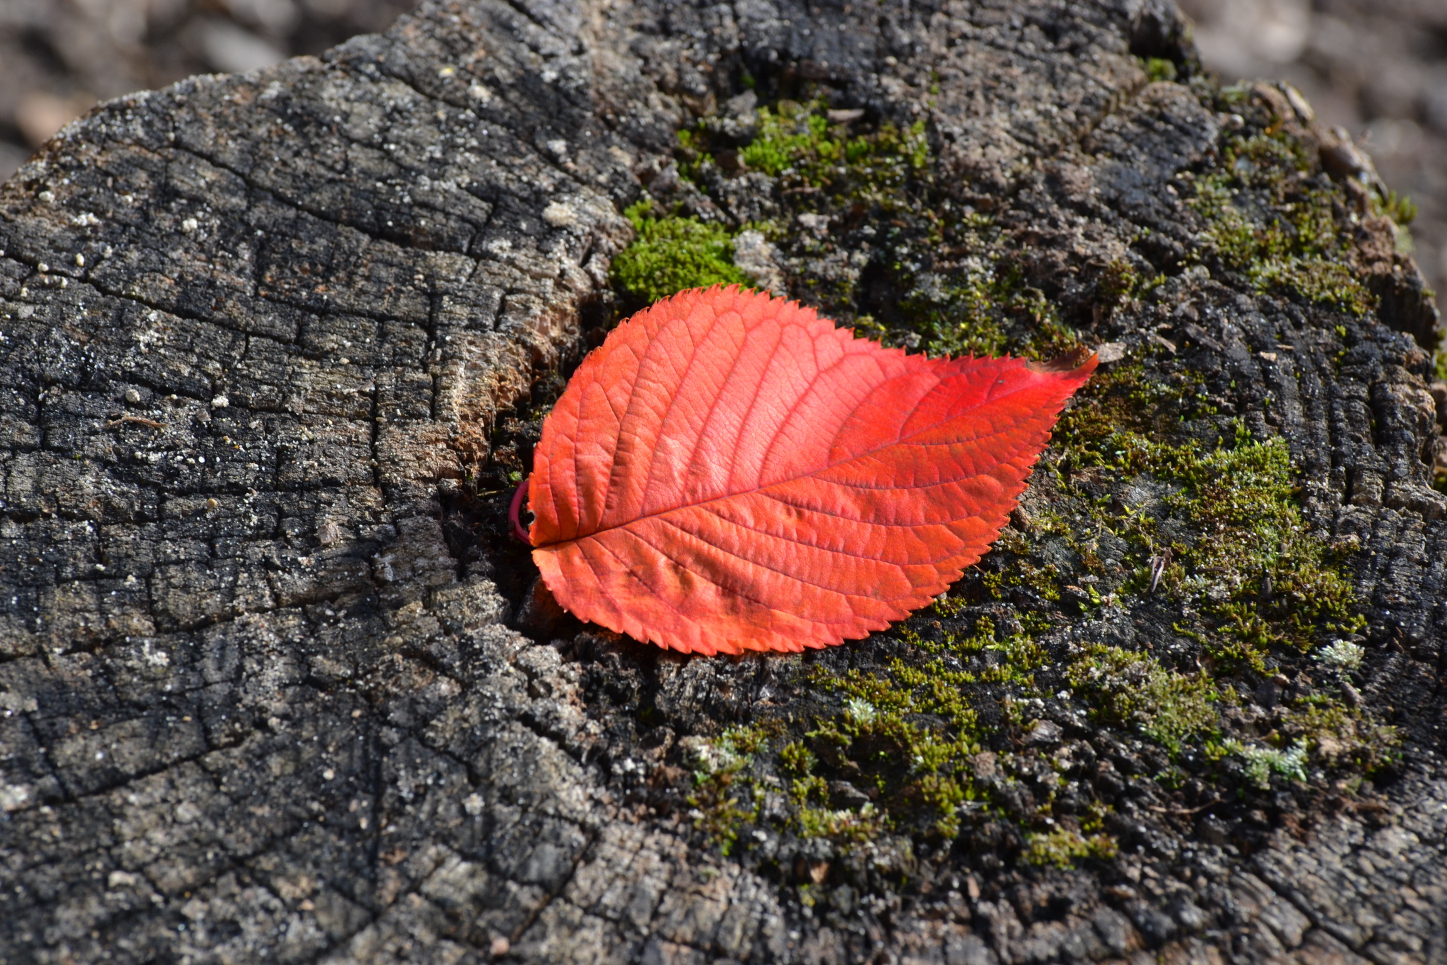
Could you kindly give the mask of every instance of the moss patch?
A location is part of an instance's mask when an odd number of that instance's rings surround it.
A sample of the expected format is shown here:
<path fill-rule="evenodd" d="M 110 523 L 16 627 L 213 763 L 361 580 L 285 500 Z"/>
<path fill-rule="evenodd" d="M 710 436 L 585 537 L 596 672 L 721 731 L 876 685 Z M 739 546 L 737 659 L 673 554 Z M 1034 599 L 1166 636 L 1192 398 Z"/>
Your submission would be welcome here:
<path fill-rule="evenodd" d="M 1341 555 L 1308 528 L 1296 500 L 1294 475 L 1285 442 L 1277 437 L 1256 443 L 1237 422 L 1232 436 L 1207 449 L 1192 438 L 1176 445 L 1150 434 L 1151 394 L 1160 392 L 1160 383 L 1144 388 L 1137 369 L 1098 378 L 1088 392 L 1099 404 L 1077 407 L 1063 418 L 1055 436 L 1062 451 L 1058 466 L 1066 470 L 1101 466 L 1130 478 L 1143 477 L 1173 485 L 1161 504 L 1189 524 L 1178 538 L 1162 538 L 1152 518 L 1140 519 L 1132 512 L 1096 512 L 1099 523 L 1158 561 L 1156 574 L 1138 573 L 1132 589 L 1149 580 L 1188 608 L 1205 614 L 1206 633 L 1182 626 L 1205 642 L 1208 654 L 1227 670 L 1247 668 L 1261 674 L 1275 648 L 1289 647 L 1304 652 L 1336 635 L 1356 633 L 1363 625 L 1349 580 L 1340 569 Z"/>
<path fill-rule="evenodd" d="M 826 106 L 821 100 L 803 104 L 785 100 L 759 111 L 757 136 L 737 153 L 744 166 L 783 179 L 783 191 L 800 188 L 822 188 L 855 201 L 869 201 L 886 206 L 895 204 L 910 179 L 924 174 L 930 157 L 923 120 L 903 130 L 887 122 L 870 133 L 851 136 L 844 124 L 831 124 L 825 115 Z"/>
<path fill-rule="evenodd" d="M 1155 82 L 1168 81 L 1175 81 L 1178 76 L 1178 70 L 1174 62 L 1165 58 L 1153 57 L 1141 58 L 1141 64 L 1151 81 Z"/>
<path fill-rule="evenodd" d="M 1068 868 L 1082 859 L 1090 858 L 1107 859 L 1115 856 L 1119 850 L 1115 838 L 1102 834 L 1086 835 L 1078 831 L 1061 828 L 1047 833 L 1032 834 L 1028 840 L 1027 859 L 1034 864 Z"/>
<path fill-rule="evenodd" d="M 1221 92 L 1217 109 L 1243 111 L 1247 116 L 1245 128 L 1223 139 L 1221 164 L 1197 177 L 1185 172 L 1181 179 L 1194 195 L 1187 200 L 1205 224 L 1191 257 L 1218 271 L 1238 274 L 1259 292 L 1284 294 L 1306 301 L 1327 304 L 1359 317 L 1375 307 L 1376 299 L 1365 286 L 1356 243 L 1357 203 L 1343 185 L 1334 181 L 1322 170 L 1315 145 L 1298 136 L 1286 119 L 1273 116 L 1265 106 L 1252 100 L 1245 88 L 1229 88 Z M 1390 216 L 1397 228 L 1399 250 L 1411 250 L 1406 227 L 1415 217 L 1415 206 L 1404 196 L 1356 186 L 1371 214 Z"/>
<path fill-rule="evenodd" d="M 637 232 L 635 240 L 614 259 L 611 269 L 613 283 L 635 298 L 649 303 L 683 290 L 714 285 L 749 285 L 749 280 L 734 264 L 732 258 L 732 233 L 722 225 L 702 223 L 696 218 L 667 215 L 658 218 L 652 214 L 653 203 L 645 200 L 628 208 L 625 213 Z"/>
<path fill-rule="evenodd" d="M 695 816 L 695 826 L 710 835 L 719 845 L 724 854 L 728 854 L 736 843 L 741 829 L 757 820 L 759 795 L 751 773 L 754 755 L 768 745 L 764 727 L 731 727 L 714 740 L 696 739 L 686 743 L 687 750 L 692 755 L 694 790 L 687 798 Z"/>
<path fill-rule="evenodd" d="M 1136 729 L 1143 735 L 1164 747 L 1174 756 L 1179 755 L 1185 742 L 1217 730 L 1217 715 L 1213 705 L 1217 698 L 1214 685 L 1206 674 L 1182 674 L 1166 669 L 1149 656 L 1104 645 L 1092 645 L 1085 657 L 1071 665 L 1066 675 L 1076 695 L 1092 703 L 1096 720 L 1116 726 Z"/>

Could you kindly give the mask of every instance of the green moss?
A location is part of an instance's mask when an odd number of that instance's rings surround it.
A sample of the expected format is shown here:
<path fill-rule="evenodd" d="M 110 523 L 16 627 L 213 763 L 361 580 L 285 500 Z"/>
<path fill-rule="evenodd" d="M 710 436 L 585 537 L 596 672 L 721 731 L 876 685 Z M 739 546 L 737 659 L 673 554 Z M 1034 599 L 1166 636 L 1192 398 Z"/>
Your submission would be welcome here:
<path fill-rule="evenodd" d="M 786 772 L 801 776 L 808 775 L 817 764 L 817 757 L 803 744 L 799 742 L 790 742 L 780 751 L 780 761 Z"/>
<path fill-rule="evenodd" d="M 1243 82 L 1239 82 L 1219 89 L 1218 96 L 1223 105 L 1234 108 L 1244 106 L 1252 95 L 1250 84 Z"/>
<path fill-rule="evenodd" d="M 1404 228 L 1414 221 L 1418 212 L 1417 205 L 1407 196 L 1390 189 L 1385 196 L 1373 196 L 1373 205 L 1378 214 L 1382 214 L 1390 218 L 1399 226 Z"/>
<path fill-rule="evenodd" d="M 703 132 L 685 128 L 678 131 L 677 135 L 678 147 L 676 154 L 676 160 L 679 176 L 688 181 L 697 181 L 700 167 L 705 160 L 713 160 L 706 148 L 706 139 Z"/>
<path fill-rule="evenodd" d="M 768 746 L 768 739 L 763 726 L 729 728 L 714 740 L 695 740 L 690 744 L 694 765 L 694 792 L 686 798 L 693 809 L 695 827 L 707 833 L 726 855 L 732 850 L 743 827 L 757 821 L 759 796 L 754 783 L 746 777 L 755 755 Z"/>
<path fill-rule="evenodd" d="M 855 773 L 855 783 L 878 791 L 878 805 L 870 805 L 870 814 L 886 826 L 912 828 L 928 836 L 952 837 L 959 832 L 961 806 L 984 797 L 972 784 L 970 756 L 980 752 L 977 717 L 964 694 L 963 685 L 971 679 L 958 671 L 952 672 L 937 662 L 924 670 L 895 661 L 887 675 L 853 671 L 841 674 L 818 668 L 810 675 L 813 685 L 844 697 L 842 714 L 824 721 L 809 735 L 820 758 Z"/>
<path fill-rule="evenodd" d="M 1000 638 L 991 620 L 979 619 L 969 635 L 942 631 L 927 640 L 906 623 L 893 632 L 918 651 L 908 659 L 894 658 L 882 670 L 837 672 L 815 667 L 808 680 L 819 691 L 840 696 L 840 711 L 821 720 L 809 734 L 818 762 L 849 774 L 856 785 L 875 789 L 875 798 L 868 815 L 884 827 L 928 838 L 949 839 L 961 833 L 964 815 L 991 807 L 992 793 L 976 782 L 975 773 L 985 734 L 969 695 L 979 685 L 1030 690 L 1034 686 L 1033 673 L 1048 664 L 1048 656 L 1033 637 L 1023 631 Z M 947 599 L 935 611 L 946 618 L 956 610 Z M 972 660 L 981 670 L 962 669 L 962 660 Z M 813 786 L 797 781 L 796 795 Z M 802 757 L 796 748 L 789 753 L 796 762 Z"/>
<path fill-rule="evenodd" d="M 843 126 L 831 126 L 824 114 L 824 102 L 803 104 L 783 100 L 773 108 L 760 108 L 757 136 L 738 153 L 745 166 L 773 176 L 789 174 L 804 185 L 818 188 L 842 187 L 856 199 L 872 198 L 884 202 L 894 201 L 908 174 L 921 171 L 929 161 L 929 150 L 923 121 L 903 130 L 886 123 L 871 135 L 850 137 Z"/>
<path fill-rule="evenodd" d="M 1072 664 L 1066 676 L 1078 695 L 1093 703 L 1095 720 L 1136 730 L 1168 750 L 1174 756 L 1181 753 L 1184 742 L 1215 730 L 1217 715 L 1214 705 L 1217 695 L 1212 681 L 1203 674 L 1184 675 L 1164 668 L 1153 657 L 1102 645 L 1091 646 L 1086 657 Z"/>
<path fill-rule="evenodd" d="M 1103 466 L 1127 479 L 1137 476 L 1167 482 L 1176 487 L 1163 503 L 1200 536 L 1161 543 L 1153 521 L 1128 511 L 1098 514 L 1099 524 L 1137 547 L 1142 565 L 1131 588 L 1142 591 L 1151 577 L 1146 558 L 1170 551 L 1171 563 L 1163 568 L 1159 581 L 1161 589 L 1206 618 L 1195 626 L 1179 625 L 1178 631 L 1201 640 L 1224 673 L 1245 669 L 1262 672 L 1274 647 L 1306 652 L 1329 636 L 1353 633 L 1363 625 L 1350 581 L 1341 571 L 1339 557 L 1323 538 L 1309 531 L 1298 502 L 1288 448 L 1281 438 L 1253 441 L 1238 424 L 1235 436 L 1209 449 L 1190 438 L 1178 444 L 1167 443 L 1169 421 L 1158 417 L 1165 385 L 1127 370 L 1106 377 L 1086 391 L 1085 403 L 1068 411 L 1055 431 L 1064 467 Z M 1196 402 L 1182 385 L 1177 405 L 1191 412 Z"/>
<path fill-rule="evenodd" d="M 816 163 L 837 161 L 843 149 L 841 142 L 828 137 L 828 123 L 825 117 L 786 101 L 771 110 L 767 107 L 759 109 L 759 124 L 757 136 L 739 154 L 740 159 L 747 167 L 775 176 L 798 162 L 810 161 Z"/>
<path fill-rule="evenodd" d="M 1371 207 L 1375 214 L 1384 215 L 1392 220 L 1395 228 L 1396 250 L 1409 255 L 1415 253 L 1415 244 L 1408 226 L 1415 220 L 1417 213 L 1417 206 L 1409 197 L 1390 190 L 1382 195 L 1380 187 L 1370 194 Z M 1428 297 L 1435 297 L 1430 292 Z"/>
<path fill-rule="evenodd" d="M 1018 268 L 974 259 L 943 286 L 915 287 L 900 301 L 900 309 L 913 320 L 915 327 L 925 336 L 927 352 L 937 355 L 998 355 L 1011 349 L 1039 357 L 1051 357 L 1078 345 L 1077 335 L 1059 320 L 1058 310 L 1040 290 L 1027 284 Z M 1012 330 L 1023 330 L 1023 337 L 1011 337 Z"/>
<path fill-rule="evenodd" d="M 1142 64 L 1150 80 L 1154 82 L 1167 81 L 1175 81 L 1178 76 L 1176 65 L 1168 59 L 1153 57 L 1141 58 Z"/>
<path fill-rule="evenodd" d="M 1327 766 L 1367 772 L 1391 758 L 1396 735 L 1329 693 L 1285 699 L 1274 740 L 1307 742 L 1278 746 L 1219 738 L 1216 701 L 1235 701 L 1234 689 L 1214 689 L 1210 679 L 1267 674 L 1268 665 L 1310 652 L 1316 664 L 1340 674 L 1360 658 L 1360 648 L 1344 640 L 1365 625 L 1338 550 L 1310 530 L 1299 503 L 1288 449 L 1283 439 L 1254 440 L 1239 422 L 1212 447 L 1190 436 L 1171 442 L 1183 419 L 1210 419 L 1197 384 L 1186 378 L 1175 384 L 1147 378 L 1138 366 L 1128 365 L 1096 377 L 1057 426 L 1058 469 L 1069 473 L 1098 467 L 1129 481 L 1167 483 L 1161 508 L 1187 525 L 1176 530 L 1189 535 L 1162 542 L 1159 526 L 1124 505 L 1108 511 L 1109 500 L 1089 503 L 1093 524 L 1126 540 L 1140 562 L 1124 589 L 1145 593 L 1153 577 L 1150 558 L 1171 561 L 1160 569 L 1158 594 L 1175 600 L 1182 611 L 1174 630 L 1204 645 L 1207 673 L 1183 675 L 1164 669 L 1148 656 L 1095 647 L 1068 674 L 1076 694 L 1090 701 L 1099 720 L 1130 727 L 1175 754 L 1194 738 L 1216 749 L 1214 758 L 1244 760 L 1250 782 L 1260 787 L 1263 774 L 1298 774 L 1301 754 L 1311 752 Z"/>
<path fill-rule="evenodd" d="M 749 279 L 732 263 L 732 234 L 722 225 L 702 223 L 693 218 L 650 216 L 651 202 L 643 201 L 628 208 L 625 213 L 637 232 L 635 240 L 614 259 L 611 270 L 613 282 L 638 299 L 651 302 L 683 290 L 714 285 L 750 285 Z"/>
<path fill-rule="evenodd" d="M 1055 564 L 1046 564 L 1043 568 L 1021 557 L 1011 569 L 987 573 L 984 578 L 985 589 L 994 599 L 1005 599 L 1015 587 L 1027 587 L 1033 590 L 1043 599 L 1053 602 L 1060 601 L 1060 572 Z M 1007 534 L 1005 541 L 1010 541 Z"/>
<path fill-rule="evenodd" d="M 797 816 L 797 828 L 802 838 L 828 838 L 843 844 L 860 844 L 875 838 L 888 827 L 883 815 L 878 814 L 871 805 L 866 804 L 856 812 L 846 809 L 831 810 L 827 808 L 802 807 Z"/>
<path fill-rule="evenodd" d="M 1175 585 L 1176 594 L 1215 617 L 1217 632 L 1245 646 L 1249 664 L 1260 670 L 1259 660 L 1274 647 L 1289 647 L 1305 653 L 1329 633 L 1351 633 L 1360 627 L 1354 592 L 1324 539 L 1308 532 L 1296 500 L 1289 455 L 1284 439 L 1274 438 L 1262 443 L 1248 441 L 1202 453 L 1191 450 L 1160 453 L 1157 447 L 1127 443 L 1143 469 L 1152 469 L 1187 484 L 1187 489 L 1168 501 L 1200 526 L 1201 535 L 1193 545 L 1181 547 L 1180 558 L 1189 571 Z"/>
<path fill-rule="evenodd" d="M 1330 766 L 1350 769 L 1370 775 L 1399 757 L 1400 735 L 1397 729 L 1373 720 L 1358 707 L 1351 707 L 1328 695 L 1314 695 L 1308 698 L 1290 701 L 1276 729 L 1279 741 L 1301 742 L 1311 750 L 1314 758 Z"/>
<path fill-rule="evenodd" d="M 1273 132 L 1229 139 L 1223 150 L 1223 171 L 1194 179 L 1194 196 L 1187 201 L 1205 221 L 1196 258 L 1215 261 L 1224 269 L 1241 273 L 1258 291 L 1291 293 L 1310 301 L 1329 304 L 1360 316 L 1376 303 L 1351 267 L 1352 231 L 1345 218 L 1345 197 L 1340 187 L 1312 176 L 1317 162 L 1304 143 L 1279 128 Z"/>
<path fill-rule="evenodd" d="M 801 810 L 809 807 L 811 801 L 827 802 L 828 785 L 825 779 L 816 775 L 809 775 L 793 780 L 790 784 L 790 797 L 796 808 Z"/>
<path fill-rule="evenodd" d="M 1116 259 L 1108 265 L 1097 282 L 1097 300 L 1105 307 L 1115 307 L 1127 301 L 1134 293 L 1140 282 L 1139 275 L 1129 263 Z"/>
<path fill-rule="evenodd" d="M 1077 860 L 1089 858 L 1106 859 L 1113 857 L 1118 853 L 1118 845 L 1114 838 L 1106 834 L 1085 835 L 1077 831 L 1061 828 L 1047 833 L 1030 834 L 1027 841 L 1026 858 L 1033 864 L 1066 868 L 1072 866 Z"/>

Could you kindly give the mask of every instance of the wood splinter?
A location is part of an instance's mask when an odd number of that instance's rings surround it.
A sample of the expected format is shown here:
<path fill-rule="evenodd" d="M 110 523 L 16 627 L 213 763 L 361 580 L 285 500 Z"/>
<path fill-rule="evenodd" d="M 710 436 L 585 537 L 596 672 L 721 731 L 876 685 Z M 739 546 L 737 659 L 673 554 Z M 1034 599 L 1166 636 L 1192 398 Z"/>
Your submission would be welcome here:
<path fill-rule="evenodd" d="M 126 423 L 132 423 L 142 425 L 154 429 L 161 429 L 165 428 L 165 424 L 154 420 L 129 414 L 126 414 L 107 422 L 107 428 L 113 428 Z"/>

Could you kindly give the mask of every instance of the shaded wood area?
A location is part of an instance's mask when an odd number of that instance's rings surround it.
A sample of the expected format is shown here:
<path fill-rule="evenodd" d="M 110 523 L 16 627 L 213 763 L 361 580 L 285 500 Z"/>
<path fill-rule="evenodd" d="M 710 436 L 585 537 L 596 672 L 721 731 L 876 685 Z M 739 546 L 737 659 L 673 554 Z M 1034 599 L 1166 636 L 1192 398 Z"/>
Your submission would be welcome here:
<path fill-rule="evenodd" d="M 205 77 L 106 104 L 55 138 L 0 193 L 0 961 L 855 962 L 1447 962 L 1447 773 L 1443 761 L 1447 501 L 1430 486 L 1440 427 L 1428 384 L 1437 314 L 1371 190 L 1370 163 L 1320 130 L 1295 92 L 1260 85 L 1219 110 L 1173 8 L 1157 2 L 806 5 L 770 0 L 724 4 L 429 2 L 387 32 L 245 76 Z M 869 841 L 807 834 L 764 804 L 723 848 L 703 762 L 726 728 L 765 723 L 798 739 L 822 700 L 817 673 L 880 668 L 909 647 L 886 634 L 807 658 L 681 659 L 575 623 L 553 609 L 499 516 L 537 415 L 622 306 L 609 266 L 636 234 L 623 210 L 643 196 L 736 229 L 783 215 L 767 198 L 814 196 L 754 170 L 729 178 L 706 162 L 679 179 L 678 129 L 721 131 L 753 105 L 807 96 L 903 131 L 924 120 L 931 196 L 990 219 L 1018 274 L 1059 307 L 1060 321 L 1164 383 L 1189 371 L 1220 433 L 1285 440 L 1305 526 L 1339 554 L 1363 621 L 1358 675 L 1323 678 L 1309 657 L 1230 678 L 1260 686 L 1238 710 L 1243 729 L 1289 698 L 1329 691 L 1400 735 L 1400 749 L 1367 776 L 1224 786 L 1161 780 L 1170 758 L 1063 696 L 1017 713 L 1010 688 L 971 690 L 974 712 L 1000 736 L 970 759 L 983 804 L 947 825 L 881 827 Z M 1231 131 L 1254 126 L 1311 147 L 1298 174 L 1337 201 L 1347 247 L 1330 255 L 1371 304 L 1284 295 L 1271 275 L 1202 258 L 1211 228 L 1181 179 L 1223 173 Z M 1190 615 L 1146 591 L 1107 556 L 1095 600 L 1082 575 L 1056 600 L 962 588 L 968 618 L 1039 628 L 1040 679 L 1091 640 L 1205 666 L 1208 653 L 1175 630 Z M 801 234 L 754 258 L 767 282 L 911 345 L 893 274 Z M 1113 845 L 1061 867 L 1027 858 L 1062 779 L 1101 807 Z M 845 760 L 823 760 L 833 813 L 869 814 Z M 1012 532 L 1025 541 L 1060 489 L 1044 469 Z M 1133 499 L 1118 474 L 1102 470 L 1079 481 L 1101 505 Z M 1054 762 L 1036 780 L 1005 768 L 1009 754 Z"/>

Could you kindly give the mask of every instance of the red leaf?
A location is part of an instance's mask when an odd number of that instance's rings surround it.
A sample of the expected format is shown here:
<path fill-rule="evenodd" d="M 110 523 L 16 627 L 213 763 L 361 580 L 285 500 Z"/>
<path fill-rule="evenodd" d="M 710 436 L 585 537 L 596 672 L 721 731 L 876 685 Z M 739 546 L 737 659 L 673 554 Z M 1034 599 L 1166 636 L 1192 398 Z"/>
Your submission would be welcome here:
<path fill-rule="evenodd" d="M 1064 403 L 1096 367 L 1093 355 L 1077 367 L 1031 365 L 1020 359 L 928 359 L 855 337 L 799 304 L 732 288 L 687 291 L 661 301 L 621 324 L 579 368 L 543 427 L 530 482 L 533 557 L 559 603 L 578 617 L 671 649 L 708 654 L 827 647 L 883 628 L 939 595 L 987 550 L 1013 507 Z"/>

